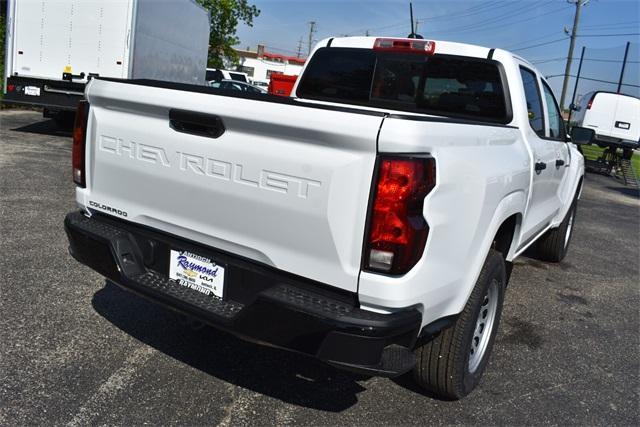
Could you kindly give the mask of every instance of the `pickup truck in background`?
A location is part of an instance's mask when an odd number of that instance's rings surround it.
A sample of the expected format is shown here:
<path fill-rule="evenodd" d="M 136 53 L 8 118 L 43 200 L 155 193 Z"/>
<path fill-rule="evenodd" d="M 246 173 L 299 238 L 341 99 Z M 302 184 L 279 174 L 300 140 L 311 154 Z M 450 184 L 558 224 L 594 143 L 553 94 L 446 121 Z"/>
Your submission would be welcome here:
<path fill-rule="evenodd" d="M 289 98 L 149 80 L 92 79 L 77 115 L 73 144 L 73 170 L 78 208 L 64 219 L 72 256 L 122 287 L 199 320 L 252 341 L 311 355 L 335 366 L 372 375 L 393 376 L 411 371 L 418 384 L 443 398 L 462 398 L 478 384 L 493 346 L 513 259 L 532 246 L 540 259 L 556 262 L 563 260 L 569 247 L 584 170 L 583 156 L 569 140 L 554 95 L 540 73 L 528 62 L 504 50 L 440 41 L 362 37 L 324 39 L 315 48 Z M 573 143 L 588 143 L 594 131 L 576 128 Z"/>

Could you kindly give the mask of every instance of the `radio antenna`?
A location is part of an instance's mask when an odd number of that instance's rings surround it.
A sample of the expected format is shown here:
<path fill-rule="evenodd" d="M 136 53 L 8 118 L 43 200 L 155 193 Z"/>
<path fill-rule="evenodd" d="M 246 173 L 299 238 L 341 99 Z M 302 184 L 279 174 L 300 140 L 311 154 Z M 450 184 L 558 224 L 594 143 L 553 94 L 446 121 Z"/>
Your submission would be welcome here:
<path fill-rule="evenodd" d="M 411 28 L 411 32 L 408 36 L 408 38 L 419 39 L 420 39 L 424 38 L 420 35 L 415 33 L 416 28 L 414 26 L 414 22 L 417 27 L 417 21 L 414 21 L 413 16 L 413 13 L 412 2 L 410 2 L 410 14 Z"/>
<path fill-rule="evenodd" d="M 411 38 L 415 38 L 414 25 L 413 15 L 412 2 L 410 2 L 410 16 L 411 32 L 409 36 L 407 37 Z"/>

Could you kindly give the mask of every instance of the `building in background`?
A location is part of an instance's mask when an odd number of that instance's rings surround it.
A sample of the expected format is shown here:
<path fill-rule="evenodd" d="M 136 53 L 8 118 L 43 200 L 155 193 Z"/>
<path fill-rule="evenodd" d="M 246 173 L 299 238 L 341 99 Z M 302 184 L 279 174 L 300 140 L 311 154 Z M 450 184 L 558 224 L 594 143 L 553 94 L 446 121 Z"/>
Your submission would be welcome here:
<path fill-rule="evenodd" d="M 256 51 L 246 50 L 236 50 L 239 57 L 239 64 L 237 69 L 247 74 L 254 82 L 258 83 L 269 84 L 271 73 L 276 73 L 290 75 L 299 75 L 301 71 L 306 59 L 293 56 L 289 56 L 267 52 L 262 44 L 258 46 Z"/>

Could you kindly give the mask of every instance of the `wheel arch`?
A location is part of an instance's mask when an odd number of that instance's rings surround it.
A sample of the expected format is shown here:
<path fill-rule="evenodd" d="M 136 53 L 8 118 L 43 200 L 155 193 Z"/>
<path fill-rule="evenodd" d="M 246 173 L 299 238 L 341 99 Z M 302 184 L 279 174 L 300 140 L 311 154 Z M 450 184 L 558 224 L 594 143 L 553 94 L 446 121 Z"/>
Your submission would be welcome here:
<path fill-rule="evenodd" d="M 526 195 L 524 190 L 517 190 L 505 196 L 500 202 L 494 211 L 491 220 L 485 229 L 483 243 L 480 247 L 478 258 L 474 264 L 473 271 L 467 276 L 468 280 L 465 284 L 465 299 L 457 302 L 466 304 L 476 283 L 481 272 L 482 267 L 491 249 L 495 249 L 502 254 L 503 258 L 507 264 L 507 280 L 508 280 L 511 268 L 511 262 L 514 256 L 519 240 L 523 214 L 526 204 Z M 456 313 L 459 313 L 464 305 L 458 305 Z M 496 244 L 501 248 L 495 248 Z"/>
<path fill-rule="evenodd" d="M 491 247 L 501 253 L 503 257 L 506 261 L 512 261 L 517 243 L 516 237 L 519 233 L 522 221 L 522 213 L 515 213 L 505 219 L 499 227 L 493 239 Z"/>

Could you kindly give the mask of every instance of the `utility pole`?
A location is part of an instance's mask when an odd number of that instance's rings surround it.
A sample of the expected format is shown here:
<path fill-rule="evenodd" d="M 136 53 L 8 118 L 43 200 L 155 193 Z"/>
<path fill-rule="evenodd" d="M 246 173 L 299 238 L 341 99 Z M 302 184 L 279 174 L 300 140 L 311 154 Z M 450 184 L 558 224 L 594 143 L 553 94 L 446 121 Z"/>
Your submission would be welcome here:
<path fill-rule="evenodd" d="M 297 49 L 297 57 L 300 58 L 301 56 L 302 49 L 303 43 L 303 39 L 304 38 L 300 37 Z"/>
<path fill-rule="evenodd" d="M 310 21 L 309 23 L 310 27 L 308 39 L 308 56 L 310 56 L 312 47 L 313 40 L 313 36 L 316 30 L 315 31 L 316 22 L 314 21 Z"/>
<path fill-rule="evenodd" d="M 564 78 L 560 103 L 561 110 L 564 110 L 564 104 L 570 75 L 572 58 L 575 45 L 575 41 L 577 33 L 580 16 L 581 8 L 583 6 L 589 2 L 589 0 L 566 0 L 570 3 L 575 4 L 576 8 L 573 25 L 570 38 L 570 42 L 566 65 L 565 68 Z"/>

